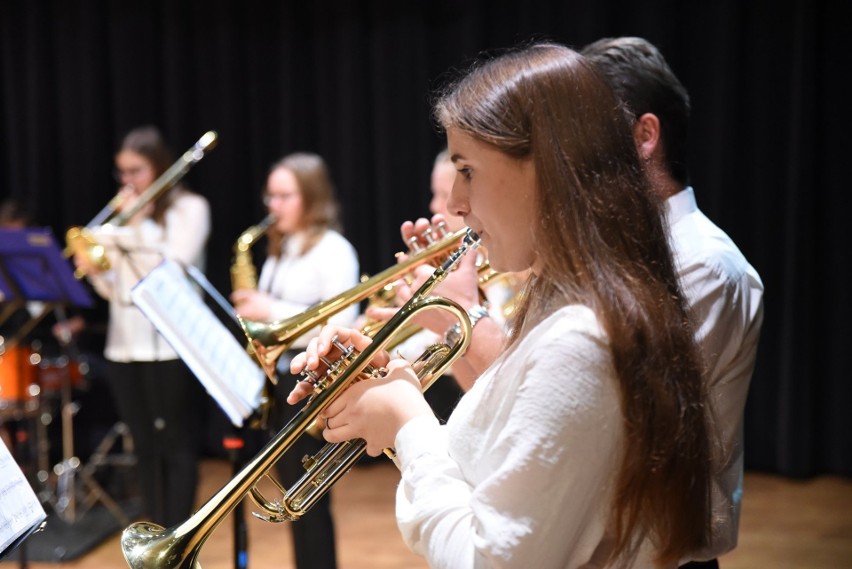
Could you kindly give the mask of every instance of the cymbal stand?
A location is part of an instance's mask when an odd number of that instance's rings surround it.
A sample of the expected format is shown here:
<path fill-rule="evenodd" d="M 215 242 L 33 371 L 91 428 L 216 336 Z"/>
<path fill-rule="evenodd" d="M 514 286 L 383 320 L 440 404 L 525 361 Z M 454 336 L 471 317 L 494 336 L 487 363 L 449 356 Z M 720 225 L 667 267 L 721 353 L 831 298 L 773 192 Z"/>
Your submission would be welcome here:
<path fill-rule="evenodd" d="M 66 523 L 73 524 L 84 515 L 98 502 L 102 503 L 123 527 L 131 522 L 122 509 L 93 476 L 99 467 L 114 464 L 129 466 L 135 463 L 131 436 L 125 424 L 119 423 L 113 426 L 92 454 L 88 464 L 84 465 L 75 454 L 74 441 L 73 419 L 80 407 L 72 398 L 72 380 L 70 369 L 66 366 L 61 374 L 61 399 L 60 408 L 63 460 L 52 468 L 55 477 L 55 491 L 49 488 L 50 473 L 40 469 L 38 478 L 46 486 L 41 495 L 43 502 L 49 503 L 60 518 Z M 63 350 L 74 356 L 69 358 L 69 362 L 81 361 L 79 353 L 69 333 L 60 338 Z M 109 452 L 119 439 L 122 443 L 123 456 L 114 458 L 109 457 Z M 61 307 L 56 309 L 57 320 L 63 323 L 66 319 L 64 311 Z M 82 495 L 77 483 L 81 483 L 86 494 Z M 43 412 L 40 424 L 48 422 Z"/>

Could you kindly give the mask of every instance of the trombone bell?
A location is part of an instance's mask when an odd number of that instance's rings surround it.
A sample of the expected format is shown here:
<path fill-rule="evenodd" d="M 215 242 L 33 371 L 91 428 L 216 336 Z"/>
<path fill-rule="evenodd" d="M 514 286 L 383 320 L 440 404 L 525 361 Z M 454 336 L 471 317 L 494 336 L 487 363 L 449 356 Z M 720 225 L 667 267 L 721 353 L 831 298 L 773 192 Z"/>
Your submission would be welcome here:
<path fill-rule="evenodd" d="M 111 268 L 111 264 L 106 254 L 104 246 L 99 244 L 90 230 L 86 227 L 72 227 L 66 233 L 66 245 L 65 254 L 69 257 L 80 254 L 87 258 L 89 262 L 101 271 L 106 271 Z M 78 279 L 85 277 L 85 272 L 78 267 L 73 274 Z"/>

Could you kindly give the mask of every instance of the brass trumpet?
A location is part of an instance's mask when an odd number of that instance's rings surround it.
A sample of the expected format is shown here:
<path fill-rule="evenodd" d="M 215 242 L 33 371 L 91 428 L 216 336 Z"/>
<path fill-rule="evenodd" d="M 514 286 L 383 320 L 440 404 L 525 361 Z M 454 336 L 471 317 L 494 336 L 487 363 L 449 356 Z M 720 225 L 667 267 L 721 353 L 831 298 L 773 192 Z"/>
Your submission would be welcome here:
<path fill-rule="evenodd" d="M 277 381 L 275 375 L 275 363 L 296 339 L 318 325 L 327 322 L 328 318 L 352 305 L 364 300 L 418 266 L 428 263 L 438 265 L 470 230 L 464 229 L 450 234 L 443 233 L 435 242 L 413 254 L 405 260 L 379 273 L 348 290 L 332 298 L 315 305 L 299 315 L 271 323 L 247 320 L 237 316 L 238 320 L 250 343 L 250 349 L 255 355 L 269 378 L 273 383 Z"/>
<path fill-rule="evenodd" d="M 498 283 L 503 283 L 517 292 L 520 288 L 521 282 L 517 274 L 500 272 L 493 270 L 487 257 L 480 252 L 477 256 L 475 267 L 477 271 L 480 303 L 484 305 L 488 303 L 487 293 L 488 287 Z M 399 306 L 397 292 L 399 281 L 388 283 L 368 298 L 368 307 L 376 307 L 383 308 Z M 372 337 L 386 323 L 369 318 L 361 327 L 361 333 Z M 395 337 L 400 344 L 423 329 L 419 326 L 413 323 Z M 515 297 L 503 304 L 502 313 L 504 319 L 508 319 L 513 312 L 516 301 Z M 416 236 L 407 240 L 410 250 L 416 252 L 423 250 Z M 445 223 L 438 226 L 436 232 L 446 234 Z M 367 277 L 363 277 L 361 282 L 366 281 Z M 519 293 L 513 296 L 518 297 Z"/>
<path fill-rule="evenodd" d="M 215 131 L 208 131 L 167 170 L 144 191 L 133 205 L 119 212 L 118 209 L 124 200 L 120 195 L 115 196 L 85 227 L 72 227 L 66 233 L 66 245 L 65 254 L 69 257 L 79 253 L 84 256 L 101 271 L 108 270 L 111 266 L 104 247 L 97 242 L 94 233 L 95 228 L 110 226 L 119 227 L 124 225 L 143 208 L 163 195 L 185 175 L 193 165 L 202 159 L 206 153 L 215 148 L 218 136 Z M 77 278 L 85 277 L 85 272 L 78 268 L 74 273 Z"/>
<path fill-rule="evenodd" d="M 199 568 L 198 557 L 201 547 L 219 524 L 246 494 L 250 494 L 266 514 L 265 518 L 271 521 L 297 520 L 348 471 L 365 450 L 365 441 L 358 440 L 326 445 L 318 454 L 305 462 L 307 472 L 286 494 L 282 501 L 268 502 L 255 486 L 333 400 L 355 381 L 379 373 L 368 364 L 391 340 L 396 330 L 405 325 L 421 310 L 441 309 L 450 312 L 457 318 L 462 329 L 461 337 L 454 345 L 436 344 L 417 360 L 417 373 L 425 389 L 465 351 L 470 342 L 471 324 L 463 308 L 448 299 L 428 296 L 434 287 L 442 280 L 465 253 L 478 245 L 478 237 L 468 230 L 462 243 L 376 335 L 369 347 L 359 354 L 351 348 L 344 348 L 343 357 L 322 376 L 311 377 L 315 390 L 305 405 L 289 423 L 227 484 L 186 521 L 169 529 L 147 522 L 134 523 L 123 531 L 121 542 L 123 553 L 131 569 L 182 569 Z M 314 326 L 323 315 L 309 310 L 304 316 Z"/>

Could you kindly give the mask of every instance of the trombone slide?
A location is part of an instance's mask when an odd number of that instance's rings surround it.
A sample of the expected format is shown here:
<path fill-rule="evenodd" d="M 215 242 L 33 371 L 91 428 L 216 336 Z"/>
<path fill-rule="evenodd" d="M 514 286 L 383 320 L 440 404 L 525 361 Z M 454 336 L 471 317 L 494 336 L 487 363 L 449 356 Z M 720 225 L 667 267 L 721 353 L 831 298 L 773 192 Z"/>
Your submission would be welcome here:
<path fill-rule="evenodd" d="M 89 259 L 90 263 L 102 271 L 110 270 L 111 265 L 103 247 L 97 241 L 94 234 L 95 228 L 107 225 L 116 226 L 124 225 L 143 208 L 163 195 L 179 181 L 193 165 L 202 159 L 206 153 L 215 148 L 218 138 L 216 131 L 208 131 L 167 170 L 153 182 L 130 207 L 118 213 L 117 209 L 124 200 L 123 194 L 118 194 L 84 227 L 72 227 L 66 233 L 66 245 L 65 254 L 69 257 L 79 253 Z M 85 277 L 85 271 L 78 269 L 74 271 L 77 278 Z"/>

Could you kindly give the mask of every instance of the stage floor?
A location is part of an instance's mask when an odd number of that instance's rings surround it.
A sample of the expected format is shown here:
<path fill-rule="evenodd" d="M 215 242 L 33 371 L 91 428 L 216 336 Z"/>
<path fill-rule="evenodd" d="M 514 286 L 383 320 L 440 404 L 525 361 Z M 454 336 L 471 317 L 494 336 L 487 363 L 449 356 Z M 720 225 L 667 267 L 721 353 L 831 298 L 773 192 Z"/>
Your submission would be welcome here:
<path fill-rule="evenodd" d="M 796 481 L 755 473 L 746 473 L 745 494 L 739 547 L 719 561 L 723 569 L 750 569 L 766 567 L 783 567 L 789 569 L 840 569 L 852 567 L 852 481 L 835 477 L 824 477 L 806 481 Z M 380 462 L 356 467 L 335 486 L 332 497 L 338 531 L 337 542 L 340 569 L 415 569 L 428 567 L 423 560 L 409 551 L 399 537 L 393 517 L 393 497 L 399 474 L 390 462 Z M 286 569 L 293 567 L 289 531 L 285 524 L 268 524 L 246 514 L 249 544 L 248 567 Z M 75 569 L 79 568 L 126 569 L 117 533 L 83 556 L 61 564 L 28 562 L 29 569 Z M 235 567 L 233 559 L 233 517 L 229 515 L 214 532 L 202 550 L 200 560 L 203 569 L 229 569 Z M 207 459 L 202 462 L 200 496 L 204 501 L 230 478 L 230 466 L 225 460 Z M 0 565 L 3 569 L 21 566 L 17 551 Z M 248 499 L 245 503 L 247 511 L 253 505 Z"/>

